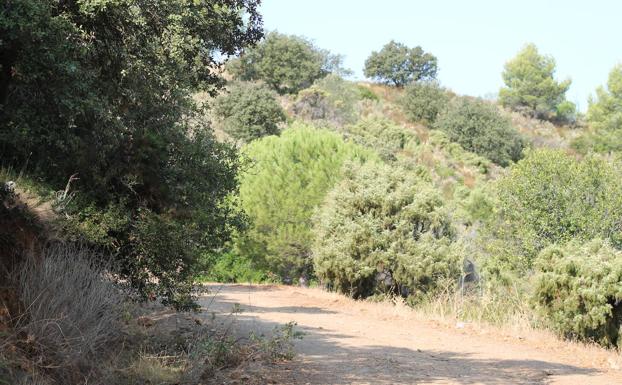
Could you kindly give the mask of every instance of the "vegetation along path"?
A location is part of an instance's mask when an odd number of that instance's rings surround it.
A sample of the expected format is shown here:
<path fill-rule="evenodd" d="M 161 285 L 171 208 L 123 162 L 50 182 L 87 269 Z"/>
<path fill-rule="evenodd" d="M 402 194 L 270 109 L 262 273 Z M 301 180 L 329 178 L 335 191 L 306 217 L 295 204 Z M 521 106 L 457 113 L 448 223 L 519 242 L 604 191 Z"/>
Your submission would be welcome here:
<path fill-rule="evenodd" d="M 424 317 L 405 306 L 357 301 L 316 289 L 270 285 L 226 285 L 214 284 L 209 287 L 211 293 L 201 301 L 207 312 L 224 315 L 240 305 L 241 311 L 237 318 L 237 326 L 241 332 L 269 333 L 276 326 L 292 321 L 297 323 L 297 328 L 305 333 L 304 339 L 296 341 L 297 358 L 269 369 L 268 382 L 290 384 L 576 384 L 622 384 L 619 355 L 594 347 L 560 341 L 550 335 L 540 332 L 503 329 L 436 320 Z"/>

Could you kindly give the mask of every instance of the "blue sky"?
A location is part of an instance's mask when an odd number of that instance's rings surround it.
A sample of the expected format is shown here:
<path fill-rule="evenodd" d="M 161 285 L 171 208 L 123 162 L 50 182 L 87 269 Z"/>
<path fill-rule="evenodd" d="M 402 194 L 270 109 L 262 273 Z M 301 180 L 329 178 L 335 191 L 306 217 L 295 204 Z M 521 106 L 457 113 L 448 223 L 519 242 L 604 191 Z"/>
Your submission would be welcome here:
<path fill-rule="evenodd" d="M 566 98 L 578 104 L 581 110 L 586 110 L 588 97 L 597 86 L 605 83 L 610 69 L 617 63 L 622 61 L 622 1 L 534 0 L 510 1 L 496 0 L 384 0 L 380 1 L 360 0 L 263 0 L 262 11 L 265 29 L 304 36 L 312 40 L 317 46 L 345 56 L 345 67 L 354 70 L 354 78 L 363 79 L 362 68 L 367 57 L 373 50 L 378 50 L 391 39 L 413 46 L 420 45 L 439 59 L 439 79 L 443 85 L 461 94 L 484 96 L 497 92 L 502 85 L 501 73 L 505 62 L 513 57 L 526 42 L 534 42 L 542 53 L 552 55 L 557 63 L 556 77 L 560 79 L 570 77 L 573 82 Z"/>

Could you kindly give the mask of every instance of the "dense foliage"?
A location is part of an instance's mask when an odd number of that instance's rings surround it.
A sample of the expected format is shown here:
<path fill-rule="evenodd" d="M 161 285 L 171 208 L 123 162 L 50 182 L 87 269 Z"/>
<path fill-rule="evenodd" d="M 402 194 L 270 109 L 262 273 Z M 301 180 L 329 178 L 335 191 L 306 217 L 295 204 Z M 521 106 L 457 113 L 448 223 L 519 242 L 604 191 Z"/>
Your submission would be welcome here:
<path fill-rule="evenodd" d="M 622 178 L 619 170 L 601 159 L 590 157 L 583 160 L 578 160 L 558 150 L 542 150 L 529 152 L 526 157 L 511 168 L 510 173 L 497 183 L 498 199 L 496 206 L 501 221 L 495 224 L 497 236 L 503 240 L 499 253 L 513 269 L 523 270 L 532 266 L 533 260 L 540 250 L 552 244 L 563 243 L 572 240 L 587 240 L 599 237 L 610 240 L 613 245 L 622 246 Z"/>
<path fill-rule="evenodd" d="M 599 87 L 596 91 L 596 98 L 590 99 L 587 118 L 595 129 L 617 130 L 622 128 L 622 63 L 613 68 L 609 74 L 607 84 L 607 88 Z"/>
<path fill-rule="evenodd" d="M 566 117 L 574 112 L 575 107 L 565 100 L 565 94 L 571 83 L 569 79 L 559 82 L 554 79 L 555 61 L 552 57 L 539 54 L 537 47 L 533 44 L 527 44 L 514 58 L 506 63 L 502 76 L 506 86 L 499 91 L 499 100 L 502 105 L 517 111 L 522 112 L 541 119 L 553 120 Z"/>
<path fill-rule="evenodd" d="M 459 258 L 452 244 L 455 233 L 442 198 L 427 179 L 422 169 L 405 169 L 397 166 L 370 163 L 362 166 L 347 164 L 344 178 L 329 194 L 315 219 L 314 267 L 318 278 L 326 284 L 355 297 L 363 297 L 378 293 L 395 293 L 409 296 L 414 300 L 433 291 L 446 279 L 457 279 L 460 273 Z"/>
<path fill-rule="evenodd" d="M 332 55 L 327 52 L 316 47 L 308 40 L 301 37 L 281 34 L 277 32 L 272 32 L 267 34 L 264 40 L 255 47 L 247 50 L 238 59 L 231 61 L 227 68 L 236 78 L 247 81 L 262 80 L 280 94 L 295 93 L 312 85 L 314 81 L 339 68 L 339 57 Z"/>
<path fill-rule="evenodd" d="M 356 143 L 374 150 L 377 153 L 385 160 L 395 160 L 398 153 L 403 150 L 410 143 L 418 141 L 414 132 L 401 127 L 386 119 L 374 118 L 369 118 L 361 120 L 355 124 L 346 126 L 340 130 L 346 138 Z"/>
<path fill-rule="evenodd" d="M 291 109 L 296 116 L 305 120 L 318 121 L 325 123 L 339 126 L 347 123 L 353 123 L 356 119 L 356 103 L 361 97 L 361 92 L 354 84 L 343 79 L 339 76 L 335 74 L 331 74 L 316 81 L 313 86 L 300 92 L 299 93 Z"/>
<path fill-rule="evenodd" d="M 302 125 L 296 125 L 283 131 L 280 137 L 271 136 L 260 139 L 249 144 L 244 150 L 244 154 L 254 163 L 241 177 L 240 196 L 241 205 L 251 220 L 251 228 L 237 240 L 237 249 L 240 254 L 264 261 L 271 270 L 285 279 L 292 279 L 301 274 L 310 273 L 311 217 L 315 208 L 323 199 L 326 193 L 341 177 L 341 166 L 346 160 L 363 161 L 376 158 L 375 154 L 356 145 L 346 142 L 338 135 L 330 131 L 317 129 Z"/>
<path fill-rule="evenodd" d="M 515 128 L 511 124 L 508 118 L 502 116 L 496 106 L 480 100 L 461 97 L 463 98 L 455 98 L 436 120 L 434 127 L 447 133 L 451 140 L 458 143 L 466 149 L 489 159 L 498 165 L 505 166 L 521 158 L 524 145 L 524 140 Z"/>
<path fill-rule="evenodd" d="M 247 142 L 268 135 L 275 135 L 279 133 L 278 124 L 286 120 L 285 112 L 279 103 L 274 92 L 263 83 L 235 82 L 228 88 L 228 92 L 215 99 L 214 106 L 214 112 L 222 122 L 223 130 L 234 138 Z"/>
<path fill-rule="evenodd" d="M 365 63 L 364 72 L 365 76 L 387 84 L 402 87 L 410 83 L 422 80 L 431 80 L 436 78 L 437 70 L 437 58 L 431 54 L 426 52 L 419 46 L 410 48 L 403 44 L 394 41 L 390 41 L 379 51 L 374 51 L 368 58 Z"/>
<path fill-rule="evenodd" d="M 433 124 L 436 120 L 439 114 L 447 105 L 450 99 L 447 91 L 439 86 L 438 82 L 416 82 L 406 87 L 404 96 L 401 102 L 405 112 L 409 119 L 415 122 L 421 122 L 427 124 Z"/>
<path fill-rule="evenodd" d="M 238 217 L 225 203 L 225 197 L 236 190 L 237 156 L 233 150 L 214 141 L 209 129 L 201 121 L 190 96 L 196 88 L 211 91 L 221 83 L 215 72 L 221 57 L 235 54 L 261 37 L 262 31 L 256 0 L 194 2 L 161 0 L 149 2 L 93 0 L 56 2 L 27 0 L 16 0 L 3 7 L 0 17 L 0 152 L 3 164 L 35 174 L 57 189 L 63 188 L 72 174 L 78 176 L 71 186 L 70 202 L 63 202 L 75 236 L 118 255 L 122 274 L 145 294 L 163 294 L 168 301 L 183 305 L 188 293 L 186 282 L 192 275 L 197 252 L 220 246 L 233 227 L 238 227 Z"/>
<path fill-rule="evenodd" d="M 620 334 L 622 323 L 622 252 L 611 247 L 607 242 L 598 239 L 585 243 L 574 241 L 563 246 L 555 245 L 542 251 L 535 262 L 539 272 L 536 278 L 534 299 L 538 309 L 546 316 L 553 328 L 568 337 L 596 342 L 608 347 L 620 347 L 622 342 Z"/>

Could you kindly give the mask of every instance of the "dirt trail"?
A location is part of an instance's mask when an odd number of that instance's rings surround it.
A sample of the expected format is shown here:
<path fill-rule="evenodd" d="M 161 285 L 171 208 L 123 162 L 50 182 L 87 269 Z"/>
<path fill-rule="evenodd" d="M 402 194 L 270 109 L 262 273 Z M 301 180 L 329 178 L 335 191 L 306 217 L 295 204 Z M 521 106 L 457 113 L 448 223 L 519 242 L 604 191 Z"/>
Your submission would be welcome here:
<path fill-rule="evenodd" d="M 293 361 L 277 365 L 270 369 L 270 377 L 275 383 L 292 384 L 574 384 L 622 384 L 622 373 L 617 369 L 621 356 L 597 348 L 562 342 L 544 334 L 514 335 L 490 328 L 486 330 L 468 324 L 463 327 L 425 319 L 406 308 L 389 305 L 353 301 L 344 297 L 314 289 L 278 286 L 210 285 L 211 294 L 201 301 L 208 313 L 227 314 L 237 302 L 243 310 L 236 322 L 241 331 L 268 333 L 276 326 L 291 321 L 297 322 L 298 328 L 306 333 L 305 337 L 296 343 L 297 358 Z"/>

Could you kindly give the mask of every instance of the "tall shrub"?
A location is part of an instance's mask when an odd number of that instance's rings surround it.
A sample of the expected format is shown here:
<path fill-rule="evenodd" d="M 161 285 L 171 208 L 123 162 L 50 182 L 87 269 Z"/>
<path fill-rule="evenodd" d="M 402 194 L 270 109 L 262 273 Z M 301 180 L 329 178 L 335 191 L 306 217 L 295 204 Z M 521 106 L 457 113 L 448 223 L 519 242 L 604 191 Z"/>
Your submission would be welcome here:
<path fill-rule="evenodd" d="M 361 162 L 376 158 L 372 151 L 344 141 L 338 134 L 325 130 L 312 128 L 301 124 L 297 124 L 285 130 L 280 137 L 266 137 L 250 143 L 244 150 L 244 154 L 252 161 L 252 166 L 241 176 L 240 201 L 251 222 L 249 230 L 238 238 L 237 247 L 239 253 L 261 260 L 274 272 L 285 278 L 291 279 L 302 273 L 310 273 L 311 217 L 316 206 L 321 203 L 326 193 L 342 177 L 341 166 L 347 160 Z"/>

